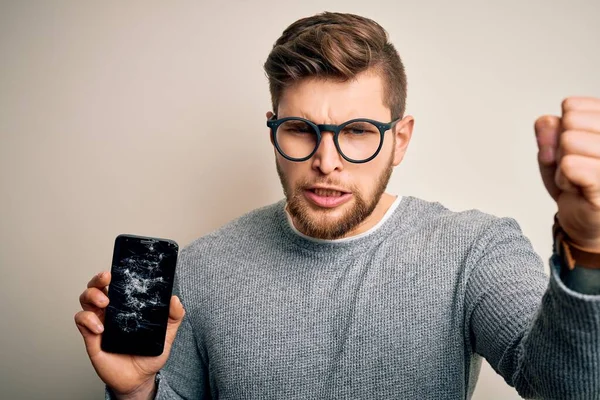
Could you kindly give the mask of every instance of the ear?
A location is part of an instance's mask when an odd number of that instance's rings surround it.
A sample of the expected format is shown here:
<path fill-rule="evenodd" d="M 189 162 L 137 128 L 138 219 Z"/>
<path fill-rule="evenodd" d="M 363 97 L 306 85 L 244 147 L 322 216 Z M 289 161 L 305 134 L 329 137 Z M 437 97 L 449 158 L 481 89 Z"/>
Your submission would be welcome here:
<path fill-rule="evenodd" d="M 267 120 L 271 119 L 274 115 L 274 113 L 270 111 L 269 110 L 266 114 L 266 116 Z M 271 130 L 269 128 L 269 132 L 268 132 L 270 140 L 272 145 L 274 145 L 273 138 L 271 134 Z"/>
<path fill-rule="evenodd" d="M 403 159 L 412 135 L 414 124 L 414 118 L 411 116 L 405 116 L 402 120 L 397 123 L 394 130 L 395 142 L 393 165 L 398 166 Z"/>

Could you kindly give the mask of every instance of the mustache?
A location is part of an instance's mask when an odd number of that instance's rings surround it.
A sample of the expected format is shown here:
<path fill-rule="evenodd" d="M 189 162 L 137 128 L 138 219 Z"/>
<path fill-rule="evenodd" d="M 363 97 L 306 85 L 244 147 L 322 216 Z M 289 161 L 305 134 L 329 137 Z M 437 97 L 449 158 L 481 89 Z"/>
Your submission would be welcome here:
<path fill-rule="evenodd" d="M 327 179 L 325 180 L 320 180 L 312 181 L 304 180 L 300 182 L 296 186 L 298 190 L 305 190 L 311 187 L 316 185 L 325 186 L 331 186 L 344 189 L 346 191 L 351 192 L 355 191 L 354 185 L 348 185 L 336 180 Z"/>

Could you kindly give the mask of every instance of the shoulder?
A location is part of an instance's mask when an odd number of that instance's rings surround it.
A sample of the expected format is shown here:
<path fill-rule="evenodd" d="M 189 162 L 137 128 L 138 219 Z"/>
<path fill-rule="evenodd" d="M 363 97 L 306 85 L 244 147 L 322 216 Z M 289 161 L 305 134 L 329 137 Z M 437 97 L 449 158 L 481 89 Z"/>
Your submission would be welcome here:
<path fill-rule="evenodd" d="M 530 241 L 525 235 L 519 223 L 512 217 L 495 215 L 475 209 L 460 211 L 452 211 L 438 203 L 430 203 L 423 200 L 416 200 L 415 209 L 421 211 L 415 213 L 414 230 L 413 232 L 427 238 L 428 246 L 438 246 L 445 250 L 452 250 L 463 256 L 468 263 L 480 263 L 484 260 L 489 261 L 493 259 L 506 259 L 511 258 L 524 260 L 537 268 L 541 262 Z"/>
<path fill-rule="evenodd" d="M 412 225 L 417 229 L 440 229 L 447 232 L 456 233 L 463 232 L 461 233 L 476 237 L 480 235 L 494 225 L 505 225 L 519 228 L 518 224 L 514 219 L 506 217 L 501 217 L 475 209 L 471 209 L 460 211 L 455 211 L 450 209 L 438 202 L 434 202 L 421 199 L 414 197 L 410 197 L 408 206 L 404 214 L 406 219 L 410 220 Z"/>
<path fill-rule="evenodd" d="M 205 254 L 213 251 L 217 248 L 221 251 L 228 247 L 233 247 L 238 248 L 241 246 L 247 245 L 259 238 L 279 229 L 280 219 L 283 212 L 284 203 L 281 201 L 251 211 L 233 220 L 214 231 L 193 241 L 182 250 L 182 254 L 186 256 L 197 254 Z"/>
<path fill-rule="evenodd" d="M 244 265 L 244 260 L 255 258 L 269 250 L 267 247 L 273 247 L 280 236 L 282 216 L 286 216 L 283 208 L 285 204 L 281 201 L 276 203 L 257 209 L 239 217 L 216 230 L 195 240 L 181 250 L 178 259 L 176 275 L 183 291 L 189 290 L 194 291 L 215 281 L 223 279 L 223 274 L 228 270 L 235 274 L 234 266 Z"/>
<path fill-rule="evenodd" d="M 524 235 L 518 222 L 513 217 L 499 216 L 476 209 L 470 209 L 459 211 L 454 211 L 439 203 L 411 197 L 407 206 L 401 216 L 399 223 L 405 226 L 408 237 L 420 238 L 419 242 L 424 246 L 439 246 L 456 250 L 462 249 L 464 252 L 483 251 L 487 248 L 501 242 L 519 242 L 525 246 L 530 246 L 529 241 Z"/>
<path fill-rule="evenodd" d="M 439 203 L 412 198 L 409 205 L 403 213 L 400 222 L 404 227 L 405 236 L 399 238 L 398 242 L 405 248 L 410 249 L 417 253 L 419 262 L 426 260 L 437 267 L 442 262 L 449 269 L 453 265 L 460 271 L 466 271 L 468 277 L 475 270 L 496 276 L 516 271 L 520 274 L 529 273 L 538 275 L 543 266 L 541 259 L 534 249 L 531 242 L 524 234 L 519 224 L 514 218 L 498 216 L 475 209 L 453 211 Z"/>

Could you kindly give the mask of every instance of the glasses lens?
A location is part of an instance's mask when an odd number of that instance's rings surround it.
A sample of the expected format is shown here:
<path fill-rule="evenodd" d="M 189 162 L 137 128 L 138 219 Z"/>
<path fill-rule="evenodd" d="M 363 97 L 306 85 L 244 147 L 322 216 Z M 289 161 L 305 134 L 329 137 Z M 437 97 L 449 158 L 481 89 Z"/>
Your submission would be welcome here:
<path fill-rule="evenodd" d="M 345 126 L 338 136 L 338 140 L 341 152 L 347 157 L 356 161 L 362 161 L 369 158 L 375 154 L 380 145 L 381 139 L 381 135 L 379 129 L 374 125 L 365 121 L 357 121 Z"/>
<path fill-rule="evenodd" d="M 276 132 L 275 138 L 279 147 L 284 154 L 290 158 L 299 159 L 307 157 L 314 151 L 317 145 L 317 134 L 311 125 L 301 120 L 288 120 L 279 125 Z"/>

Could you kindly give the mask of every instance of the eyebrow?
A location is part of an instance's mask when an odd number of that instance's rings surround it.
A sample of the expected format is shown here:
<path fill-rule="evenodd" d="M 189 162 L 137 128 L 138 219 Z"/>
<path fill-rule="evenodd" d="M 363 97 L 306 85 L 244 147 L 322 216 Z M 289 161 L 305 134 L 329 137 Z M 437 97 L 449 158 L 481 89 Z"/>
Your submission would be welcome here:
<path fill-rule="evenodd" d="M 370 117 L 362 115 L 358 115 L 338 121 L 328 121 L 324 123 L 321 121 L 316 121 L 311 115 L 301 112 L 297 114 L 277 114 L 276 116 L 278 119 L 290 117 L 298 117 L 306 119 L 316 124 L 327 124 L 339 125 L 348 121 L 356 119 L 370 119 L 377 120 L 377 118 Z"/>

